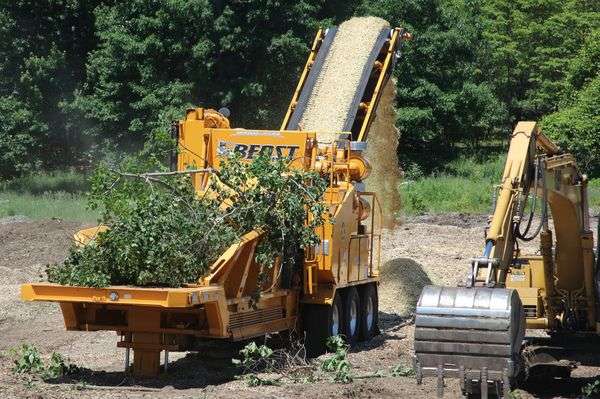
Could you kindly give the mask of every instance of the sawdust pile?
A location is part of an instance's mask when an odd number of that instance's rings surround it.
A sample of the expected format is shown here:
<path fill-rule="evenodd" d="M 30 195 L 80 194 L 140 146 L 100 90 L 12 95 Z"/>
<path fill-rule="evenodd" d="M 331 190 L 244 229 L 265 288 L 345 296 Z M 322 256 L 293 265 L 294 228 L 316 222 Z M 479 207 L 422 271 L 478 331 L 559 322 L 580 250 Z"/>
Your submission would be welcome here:
<path fill-rule="evenodd" d="M 387 228 L 392 228 L 396 225 L 398 213 L 401 207 L 399 188 L 402 176 L 397 160 L 396 150 L 398 146 L 399 132 L 395 126 L 396 112 L 394 106 L 396 91 L 396 80 L 390 79 L 383 89 L 376 116 L 371 124 L 367 140 L 368 144 L 365 156 L 370 162 L 372 169 L 371 174 L 365 181 L 367 190 L 377 193 L 382 210 L 383 226 Z"/>
<path fill-rule="evenodd" d="M 389 29 L 389 25 L 385 20 L 375 17 L 361 17 L 350 19 L 340 25 L 327 57 L 320 72 L 300 123 L 303 129 L 317 131 L 319 141 L 332 142 L 343 129 L 343 126 L 352 102 L 371 49 L 373 48 L 380 33 L 383 29 Z"/>
<path fill-rule="evenodd" d="M 379 302 L 379 309 L 384 312 L 397 314 L 406 317 L 414 311 L 416 303 L 423 287 L 432 283 L 427 273 L 423 270 L 422 266 L 413 260 L 406 258 L 398 258 L 389 260 L 382 265 L 380 271 Z"/>
<path fill-rule="evenodd" d="M 379 310 L 386 313 L 394 313 L 407 318 L 414 310 L 423 286 L 430 284 L 455 287 L 466 279 L 469 270 L 471 257 L 480 256 L 484 245 L 484 231 L 487 224 L 487 216 L 477 215 L 446 214 L 440 215 L 408 218 L 402 226 L 392 230 L 385 230 L 382 239 L 382 250 L 380 271 Z M 535 254 L 539 248 L 539 235 L 535 240 L 521 244 L 522 254 Z"/>
<path fill-rule="evenodd" d="M 404 225 L 393 230 L 385 230 L 382 239 L 382 254 L 380 270 L 380 283 L 379 292 L 380 310 L 387 313 L 395 313 L 407 318 L 414 310 L 423 286 L 430 284 L 448 286 L 455 286 L 466 277 L 471 258 L 480 254 L 483 243 L 483 230 L 486 224 L 484 220 L 478 220 L 469 226 L 460 227 L 448 224 L 459 218 L 459 215 L 449 215 L 446 221 L 440 221 L 436 224 L 408 219 Z"/>

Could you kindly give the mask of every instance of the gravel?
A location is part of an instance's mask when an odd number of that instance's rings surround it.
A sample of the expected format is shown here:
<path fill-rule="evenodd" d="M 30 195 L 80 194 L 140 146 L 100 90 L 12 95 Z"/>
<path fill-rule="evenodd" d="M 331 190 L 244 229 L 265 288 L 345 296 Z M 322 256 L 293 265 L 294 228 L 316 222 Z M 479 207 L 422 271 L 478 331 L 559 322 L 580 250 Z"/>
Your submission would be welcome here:
<path fill-rule="evenodd" d="M 56 304 L 20 302 L 16 290 L 20 282 L 35 280 L 40 265 L 62 259 L 66 254 L 72 233 L 87 226 L 50 221 L 33 221 L 0 225 L 0 273 L 4 278 L 0 283 L 0 335 L 0 391 L 3 397 L 52 398 L 60 399 L 73 398 L 144 398 L 153 397 L 178 398 L 209 397 L 219 399 L 235 396 L 240 399 L 259 398 L 273 398 L 402 397 L 435 397 L 436 379 L 425 379 L 423 385 L 416 385 L 413 377 L 356 379 L 352 384 L 340 385 L 327 380 L 298 384 L 286 383 L 280 386 L 248 387 L 244 381 L 234 379 L 230 360 L 218 361 L 211 357 L 172 353 L 168 373 L 154 380 L 133 379 L 123 373 L 124 350 L 116 348 L 114 332 L 65 332 L 60 310 Z M 387 371 L 399 364 L 410 365 L 414 330 L 409 317 L 423 285 L 431 283 L 452 285 L 466 274 L 470 257 L 480 254 L 486 217 L 454 214 L 407 218 L 404 225 L 384 232 L 380 294 L 380 325 L 382 333 L 352 350 L 348 357 L 356 375 L 370 375 L 379 370 Z M 24 378 L 11 372 L 13 364 L 7 350 L 26 342 L 36 345 L 47 360 L 53 350 L 67 356 L 72 363 L 89 369 L 74 378 L 50 382 L 36 381 L 28 383 Z M 592 365 L 595 353 L 574 353 L 579 356 L 571 359 L 583 364 L 575 370 L 573 379 L 550 381 L 527 387 L 532 393 L 518 390 L 519 397 L 574 397 L 580 392 L 582 382 L 593 381 L 600 369 Z M 445 398 L 461 397 L 457 380 L 447 379 Z M 540 242 L 536 241 L 527 244 L 524 252 L 533 253 Z M 595 226 L 597 218 L 590 223 Z"/>

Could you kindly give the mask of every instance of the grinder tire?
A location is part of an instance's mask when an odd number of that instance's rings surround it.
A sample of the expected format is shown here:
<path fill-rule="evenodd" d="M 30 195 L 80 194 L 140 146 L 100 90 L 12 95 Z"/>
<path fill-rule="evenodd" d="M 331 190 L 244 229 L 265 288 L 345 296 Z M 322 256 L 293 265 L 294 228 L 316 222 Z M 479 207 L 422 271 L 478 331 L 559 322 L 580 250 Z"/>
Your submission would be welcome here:
<path fill-rule="evenodd" d="M 361 295 L 360 329 L 360 339 L 365 341 L 370 339 L 378 333 L 378 300 L 377 287 L 375 283 L 371 283 L 363 286 L 360 291 Z"/>
<path fill-rule="evenodd" d="M 305 336 L 305 342 L 306 352 L 308 357 L 315 357 L 323 354 L 326 350 L 326 342 L 329 337 L 342 334 L 343 318 L 344 315 L 341 296 L 336 292 L 332 305 L 327 305 L 305 304 L 303 308 L 303 325 Z"/>
<path fill-rule="evenodd" d="M 358 342 L 360 334 L 360 323 L 362 311 L 361 304 L 361 299 L 356 288 L 357 287 L 349 287 L 344 290 L 343 296 L 344 302 L 344 319 L 342 332 L 346 338 L 346 342 L 351 346 Z"/>

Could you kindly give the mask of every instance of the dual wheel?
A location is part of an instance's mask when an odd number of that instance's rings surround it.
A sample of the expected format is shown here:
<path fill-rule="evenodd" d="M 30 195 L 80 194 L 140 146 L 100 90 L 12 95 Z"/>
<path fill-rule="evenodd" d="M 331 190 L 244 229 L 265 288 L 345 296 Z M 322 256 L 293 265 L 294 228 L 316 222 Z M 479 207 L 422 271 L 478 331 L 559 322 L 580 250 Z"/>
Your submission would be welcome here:
<path fill-rule="evenodd" d="M 317 356 L 326 351 L 326 342 L 329 337 L 337 335 L 343 336 L 349 345 L 353 345 L 357 342 L 370 339 L 378 332 L 378 304 L 377 287 L 375 283 L 364 284 L 364 285 L 348 287 L 336 290 L 332 305 L 305 305 L 303 312 L 303 319 L 305 334 L 305 344 L 308 356 Z"/>

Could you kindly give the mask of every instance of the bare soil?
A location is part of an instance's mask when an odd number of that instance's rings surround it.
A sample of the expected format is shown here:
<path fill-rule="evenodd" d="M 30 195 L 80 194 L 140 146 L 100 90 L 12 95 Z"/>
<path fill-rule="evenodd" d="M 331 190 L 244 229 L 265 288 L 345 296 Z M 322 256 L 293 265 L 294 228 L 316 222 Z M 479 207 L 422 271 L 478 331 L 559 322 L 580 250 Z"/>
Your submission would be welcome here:
<path fill-rule="evenodd" d="M 274 398 L 291 397 L 314 398 L 367 398 L 419 396 L 425 398 L 436 397 L 435 381 L 429 380 L 419 387 L 411 377 L 360 378 L 349 384 L 337 384 L 326 378 L 316 382 L 305 383 L 286 382 L 279 386 L 248 387 L 246 383 L 235 378 L 236 370 L 231 364 L 230 356 L 203 354 L 171 354 L 169 371 L 158 379 L 146 380 L 134 379 L 123 372 L 124 351 L 116 348 L 116 337 L 114 333 L 65 332 L 59 306 L 45 303 L 24 303 L 19 300 L 19 283 L 39 280 L 46 264 L 61 261 L 66 254 L 72 233 L 86 225 L 51 220 L 34 222 L 16 218 L 0 220 L 0 375 L 0 398 L 130 398 L 153 397 L 184 398 Z M 469 259 L 481 251 L 485 216 L 446 215 L 410 218 L 401 226 L 385 233 L 382 255 L 383 265 L 380 292 L 380 320 L 381 334 L 353 349 L 348 357 L 355 375 L 365 376 L 381 370 L 389 375 L 390 368 L 399 364 L 411 365 L 413 326 L 411 322 L 411 313 L 421 288 L 427 284 L 453 284 L 465 274 Z M 35 344 L 45 358 L 55 351 L 68 357 L 71 362 L 83 368 L 80 372 L 70 377 L 47 382 L 13 374 L 10 350 L 24 343 Z M 600 372 L 600 353 L 588 352 L 570 353 L 568 358 L 581 363 L 570 379 L 529 383 L 517 392 L 520 397 L 578 397 L 582 386 L 593 381 Z M 452 398 L 461 396 L 456 381 L 446 381 L 445 397 Z"/>

